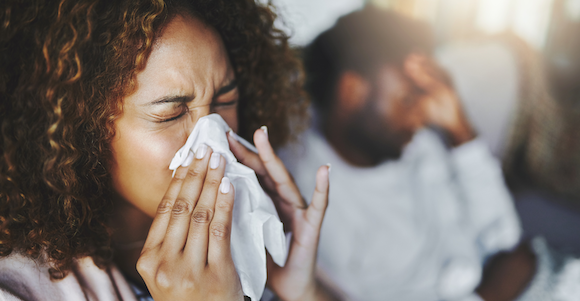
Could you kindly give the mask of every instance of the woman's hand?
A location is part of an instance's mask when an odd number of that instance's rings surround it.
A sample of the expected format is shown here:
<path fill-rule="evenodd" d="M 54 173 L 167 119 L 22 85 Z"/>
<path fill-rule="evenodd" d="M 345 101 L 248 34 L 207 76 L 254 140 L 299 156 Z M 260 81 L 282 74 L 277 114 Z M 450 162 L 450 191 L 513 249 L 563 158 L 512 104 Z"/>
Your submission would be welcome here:
<path fill-rule="evenodd" d="M 140 257 L 137 263 L 137 268 L 154 300 L 169 300 L 173 301 L 188 300 L 244 300 L 242 289 L 230 252 L 230 238 L 234 197 L 234 190 L 228 179 L 223 177 L 225 168 L 225 159 L 205 146 L 201 146 L 189 167 L 178 168 L 163 199 L 159 205 L 157 213 L 151 227 Z"/>
<path fill-rule="evenodd" d="M 328 202 L 329 176 L 329 166 L 320 167 L 316 175 L 316 188 L 309 206 L 305 202 L 292 178 L 281 161 L 275 154 L 268 140 L 267 129 L 263 127 L 254 133 L 254 142 L 258 150 L 259 155 L 247 149 L 237 141 L 232 132 L 228 135 L 231 150 L 241 163 L 255 170 L 263 187 L 273 200 L 286 230 L 293 232 L 288 258 L 284 267 L 278 266 L 268 257 L 268 285 L 279 297 L 286 301 L 299 300 L 333 300 L 330 295 L 315 279 L 316 256 L 321 225 Z"/>

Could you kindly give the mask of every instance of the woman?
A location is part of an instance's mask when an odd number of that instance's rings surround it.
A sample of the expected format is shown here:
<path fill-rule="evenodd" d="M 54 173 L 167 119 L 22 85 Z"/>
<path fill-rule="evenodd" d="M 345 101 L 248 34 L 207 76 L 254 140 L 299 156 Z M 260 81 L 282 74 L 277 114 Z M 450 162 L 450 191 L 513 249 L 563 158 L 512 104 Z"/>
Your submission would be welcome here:
<path fill-rule="evenodd" d="M 248 138 L 260 124 L 270 128 L 271 146 L 265 129 L 256 131 L 253 138 L 261 156 L 249 151 L 230 138 L 231 149 L 241 162 L 256 170 L 264 187 L 275 201 L 283 221 L 294 234 L 287 263 L 283 268 L 269 263 L 269 285 L 283 300 L 308 300 L 330 298 L 314 279 L 314 264 L 319 230 L 327 203 L 328 167 L 321 167 L 316 175 L 317 189 L 309 208 L 272 149 L 290 137 L 289 118 L 304 115 L 304 97 L 300 89 L 300 70 L 283 33 L 273 28 L 274 15 L 269 8 L 258 5 L 252 0 L 162 1 L 147 0 L 133 1 L 62 1 L 4 2 L 0 5 L 0 116 L 1 121 L 0 200 L 0 296 L 28 300 L 74 299 L 81 296 L 87 299 L 132 299 L 127 283 L 150 293 L 155 300 L 243 300 L 243 293 L 228 249 L 234 190 L 223 176 L 225 161 L 209 149 L 198 152 L 190 166 L 178 169 L 173 180 L 168 166 L 174 154 L 184 143 L 198 118 L 213 112 L 219 113 L 235 131 Z"/>

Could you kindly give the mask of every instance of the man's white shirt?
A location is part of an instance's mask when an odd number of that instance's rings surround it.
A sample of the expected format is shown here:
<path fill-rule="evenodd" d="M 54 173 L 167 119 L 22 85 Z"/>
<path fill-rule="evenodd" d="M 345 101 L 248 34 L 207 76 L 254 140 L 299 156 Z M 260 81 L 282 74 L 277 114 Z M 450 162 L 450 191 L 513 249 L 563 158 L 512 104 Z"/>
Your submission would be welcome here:
<path fill-rule="evenodd" d="M 319 166 L 331 163 L 329 206 L 322 227 L 318 257 L 319 269 L 351 300 L 426 300 L 473 300 L 478 298 L 472 293 L 480 280 L 484 261 L 492 254 L 512 248 L 518 243 L 521 231 L 511 197 L 505 185 L 499 163 L 491 154 L 484 143 L 476 139 L 451 150 L 447 149 L 436 134 L 429 130 L 421 130 L 406 147 L 400 159 L 385 162 L 373 168 L 361 168 L 350 165 L 337 154 L 318 131 L 309 128 L 300 138 L 298 142 L 280 151 L 280 155 L 307 200 L 315 188 L 315 173 Z"/>

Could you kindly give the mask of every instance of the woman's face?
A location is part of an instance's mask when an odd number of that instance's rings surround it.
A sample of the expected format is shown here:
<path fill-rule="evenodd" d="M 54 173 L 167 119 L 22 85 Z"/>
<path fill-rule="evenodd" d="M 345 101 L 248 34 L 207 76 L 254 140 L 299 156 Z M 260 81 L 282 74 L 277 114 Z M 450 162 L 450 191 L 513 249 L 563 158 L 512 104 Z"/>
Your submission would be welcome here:
<path fill-rule="evenodd" d="M 115 122 L 116 134 L 112 142 L 114 161 L 111 168 L 114 189 L 122 198 L 150 216 L 154 216 L 158 205 L 168 187 L 172 174 L 169 165 L 176 152 L 185 142 L 199 118 L 214 112 L 220 114 L 233 129 L 237 129 L 237 110 L 238 92 L 233 71 L 221 38 L 216 31 L 196 18 L 178 15 L 171 20 L 155 43 L 144 70 L 137 75 L 137 86 L 135 92 L 123 99 L 123 113 Z"/>

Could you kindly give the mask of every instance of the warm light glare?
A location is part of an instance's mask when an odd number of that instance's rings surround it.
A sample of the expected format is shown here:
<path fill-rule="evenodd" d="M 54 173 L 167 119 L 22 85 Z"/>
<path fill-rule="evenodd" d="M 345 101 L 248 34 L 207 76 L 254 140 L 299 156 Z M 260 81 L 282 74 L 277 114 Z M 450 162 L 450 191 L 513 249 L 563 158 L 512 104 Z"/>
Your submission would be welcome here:
<path fill-rule="evenodd" d="M 421 0 L 415 2 L 414 11 L 414 15 L 419 18 L 430 22 L 431 23 L 435 23 L 437 19 L 438 15 L 438 8 L 443 0 Z"/>
<path fill-rule="evenodd" d="M 566 8 L 565 10 L 568 17 L 569 18 L 574 21 L 579 21 L 580 19 L 580 0 L 567 0 L 566 3 Z"/>
<path fill-rule="evenodd" d="M 401 13 L 429 22 L 441 36 L 450 38 L 462 36 L 471 33 L 473 29 L 489 34 L 494 34 L 509 31 L 513 32 L 528 42 L 537 49 L 542 49 L 545 43 L 550 21 L 551 11 L 555 0 L 274 0 L 274 4 L 282 4 L 282 8 L 286 8 L 290 16 L 287 25 L 293 29 L 294 35 L 291 42 L 296 45 L 303 45 L 311 41 L 314 36 L 332 25 L 338 16 L 359 8 L 365 3 L 372 3 L 381 7 L 395 10 Z M 563 0 L 565 5 L 567 16 L 574 20 L 580 20 L 580 0 Z"/>
<path fill-rule="evenodd" d="M 461 18 L 461 19 L 465 18 L 466 15 L 469 14 L 472 9 L 473 5 L 478 1 L 475 0 L 443 0 L 446 1 L 447 7 L 452 11 L 453 15 L 457 18 Z"/>
<path fill-rule="evenodd" d="M 487 33 L 497 33 L 506 30 L 509 25 L 509 17 L 512 6 L 512 0 L 480 0 L 479 3 L 477 12 L 476 23 L 477 27 Z"/>
<path fill-rule="evenodd" d="M 512 25 L 512 30 L 521 37 L 538 49 L 542 48 L 544 45 L 547 33 L 553 0 L 516 0 Z"/>

